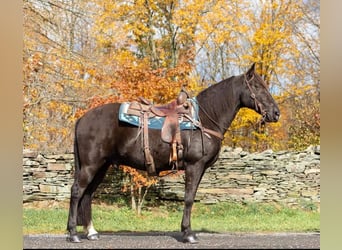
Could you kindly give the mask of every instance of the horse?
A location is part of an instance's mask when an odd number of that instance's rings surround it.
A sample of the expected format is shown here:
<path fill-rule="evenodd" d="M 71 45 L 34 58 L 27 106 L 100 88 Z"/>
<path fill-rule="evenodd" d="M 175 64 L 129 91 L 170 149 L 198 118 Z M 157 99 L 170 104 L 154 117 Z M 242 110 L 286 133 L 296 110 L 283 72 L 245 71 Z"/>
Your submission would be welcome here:
<path fill-rule="evenodd" d="M 223 137 L 241 107 L 250 108 L 260 114 L 262 122 L 278 122 L 280 115 L 280 111 L 261 76 L 255 71 L 255 62 L 244 74 L 232 76 L 208 87 L 200 92 L 196 97 L 199 106 L 198 115 L 203 129 L 181 130 L 181 138 L 184 149 L 182 167 L 185 173 L 185 189 L 183 215 L 181 225 L 182 242 L 187 243 L 198 243 L 199 239 L 191 229 L 191 212 L 197 190 L 205 170 L 214 164 L 218 158 Z M 74 144 L 74 157 L 75 163 L 74 180 L 71 190 L 67 228 L 68 233 L 67 240 L 74 243 L 82 242 L 81 241 L 76 229 L 78 225 L 83 227 L 88 240 L 99 240 L 99 233 L 95 230 L 92 220 L 91 204 L 93 195 L 99 185 L 103 180 L 109 166 L 126 165 L 143 171 L 147 170 L 142 142 L 141 128 L 119 121 L 118 116 L 121 103 L 110 103 L 91 109 L 76 121 Z M 148 129 L 150 143 L 150 152 L 153 157 L 157 174 L 172 168 L 169 161 L 170 145 L 162 141 L 160 130 L 154 129 Z"/>

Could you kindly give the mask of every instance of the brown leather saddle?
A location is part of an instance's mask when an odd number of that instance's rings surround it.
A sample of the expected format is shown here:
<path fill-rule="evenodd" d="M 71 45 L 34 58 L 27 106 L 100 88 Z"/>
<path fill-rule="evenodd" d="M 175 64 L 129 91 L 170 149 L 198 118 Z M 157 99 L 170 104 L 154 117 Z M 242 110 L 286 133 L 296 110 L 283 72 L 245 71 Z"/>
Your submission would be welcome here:
<path fill-rule="evenodd" d="M 164 122 L 161 131 L 161 139 L 170 145 L 170 163 L 175 171 L 179 166 L 183 157 L 183 146 L 181 142 L 181 137 L 179 121 L 181 119 L 190 119 L 192 110 L 191 104 L 188 100 L 189 96 L 186 91 L 182 89 L 177 98 L 169 103 L 164 105 L 154 105 L 149 101 L 140 96 L 138 102 L 131 102 L 127 110 L 127 114 L 135 115 L 140 117 L 140 125 L 143 131 L 144 151 L 148 175 L 156 175 L 156 172 L 153 158 L 150 151 L 148 136 L 148 119 L 155 116 L 164 118 Z"/>

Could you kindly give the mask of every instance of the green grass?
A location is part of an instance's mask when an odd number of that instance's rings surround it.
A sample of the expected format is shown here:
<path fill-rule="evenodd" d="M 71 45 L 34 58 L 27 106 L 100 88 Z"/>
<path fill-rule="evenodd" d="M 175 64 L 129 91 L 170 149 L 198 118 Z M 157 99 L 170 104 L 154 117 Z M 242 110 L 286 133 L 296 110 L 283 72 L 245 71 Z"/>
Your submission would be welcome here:
<path fill-rule="evenodd" d="M 272 204 L 240 204 L 234 203 L 222 202 L 214 205 L 209 205 L 198 203 L 194 204 L 192 215 L 192 229 L 196 231 L 223 232 L 298 232 L 319 231 L 320 223 L 320 213 L 315 209 L 296 209 Z M 156 207 L 148 207 L 143 210 L 142 215 L 136 215 L 135 212 L 126 206 L 98 204 L 93 204 L 93 217 L 95 228 L 99 231 L 107 231 L 111 232 L 126 231 L 137 231 L 141 232 L 154 231 L 179 231 L 182 217 L 183 203 L 172 203 L 172 205 L 163 205 Z M 66 226 L 68 211 L 68 207 L 59 205 L 51 207 L 39 208 L 32 206 L 23 208 L 23 234 L 32 234 L 49 233 L 62 234 L 66 233 Z M 80 226 L 78 230 L 83 230 Z"/>

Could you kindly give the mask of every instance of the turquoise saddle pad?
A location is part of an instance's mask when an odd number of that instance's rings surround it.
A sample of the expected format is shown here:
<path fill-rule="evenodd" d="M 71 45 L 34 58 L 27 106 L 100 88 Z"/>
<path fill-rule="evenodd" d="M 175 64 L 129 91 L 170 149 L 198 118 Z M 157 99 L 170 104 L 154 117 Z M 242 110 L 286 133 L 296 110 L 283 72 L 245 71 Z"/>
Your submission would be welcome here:
<path fill-rule="evenodd" d="M 119 119 L 120 121 L 128 123 L 135 126 L 139 126 L 140 124 L 140 117 L 135 115 L 127 114 L 127 110 L 130 104 L 129 102 L 125 102 L 121 104 L 119 111 Z M 165 118 L 163 117 L 159 117 L 155 116 L 148 119 L 148 127 L 152 129 L 161 129 L 164 123 Z M 186 119 L 184 120 L 180 119 L 179 121 L 180 127 L 181 130 L 192 129 L 196 129 L 197 127 L 190 121 Z M 197 102 L 195 98 L 188 99 L 191 103 L 194 110 L 192 119 L 195 121 L 198 121 L 198 106 Z"/>

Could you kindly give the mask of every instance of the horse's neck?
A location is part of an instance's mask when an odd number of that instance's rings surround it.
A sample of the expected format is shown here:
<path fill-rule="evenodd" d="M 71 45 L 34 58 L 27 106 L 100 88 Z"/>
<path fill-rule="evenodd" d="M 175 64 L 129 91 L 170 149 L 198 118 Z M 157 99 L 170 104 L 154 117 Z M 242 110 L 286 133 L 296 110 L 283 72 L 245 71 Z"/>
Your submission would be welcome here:
<path fill-rule="evenodd" d="M 200 118 L 203 126 L 213 130 L 221 132 L 223 134 L 226 132 L 238 112 L 240 108 L 240 91 L 235 82 L 231 79 L 227 79 L 210 87 L 201 93 L 196 97 L 200 106 L 199 113 Z"/>

